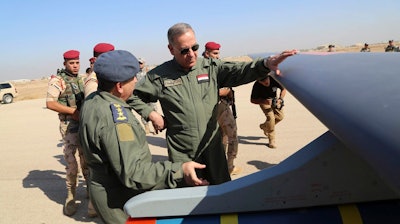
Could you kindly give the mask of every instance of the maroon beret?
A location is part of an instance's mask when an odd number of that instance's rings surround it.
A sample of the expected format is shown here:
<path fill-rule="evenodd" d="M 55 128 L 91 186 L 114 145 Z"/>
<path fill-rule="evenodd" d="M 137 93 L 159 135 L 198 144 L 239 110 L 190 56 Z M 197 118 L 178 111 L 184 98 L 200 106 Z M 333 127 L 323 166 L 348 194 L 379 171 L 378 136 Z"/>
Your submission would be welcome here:
<path fill-rule="evenodd" d="M 99 43 L 96 45 L 95 46 L 93 50 L 93 55 L 94 57 L 98 57 L 101 53 L 106 53 L 104 52 L 112 51 L 114 50 L 114 46 L 112 44 L 106 43 Z"/>
<path fill-rule="evenodd" d="M 80 52 L 76 50 L 68 50 L 70 51 L 66 51 L 63 55 L 64 59 L 66 60 L 75 59 L 79 59 Z"/>
<path fill-rule="evenodd" d="M 89 59 L 90 63 L 94 63 L 96 60 L 96 58 L 94 57 L 92 57 Z"/>
<path fill-rule="evenodd" d="M 205 46 L 206 49 L 213 50 L 219 50 L 221 46 L 219 46 L 221 45 L 215 42 L 207 42 Z"/>

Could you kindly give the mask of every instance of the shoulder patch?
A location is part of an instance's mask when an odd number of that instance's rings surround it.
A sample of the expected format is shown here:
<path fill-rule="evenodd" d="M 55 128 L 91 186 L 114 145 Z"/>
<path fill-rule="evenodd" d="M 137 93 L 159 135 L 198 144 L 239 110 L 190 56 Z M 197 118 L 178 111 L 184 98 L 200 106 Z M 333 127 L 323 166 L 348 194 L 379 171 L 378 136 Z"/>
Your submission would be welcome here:
<path fill-rule="evenodd" d="M 116 130 L 118 134 L 118 137 L 121 142 L 132 141 L 136 140 L 135 139 L 134 133 L 131 126 L 127 123 L 118 123 L 116 126 Z"/>
<path fill-rule="evenodd" d="M 127 116 L 127 112 L 126 112 L 125 108 L 118 104 L 114 104 L 116 103 L 112 104 L 111 103 L 110 108 L 111 108 L 113 117 L 114 123 L 126 123 L 128 120 Z"/>

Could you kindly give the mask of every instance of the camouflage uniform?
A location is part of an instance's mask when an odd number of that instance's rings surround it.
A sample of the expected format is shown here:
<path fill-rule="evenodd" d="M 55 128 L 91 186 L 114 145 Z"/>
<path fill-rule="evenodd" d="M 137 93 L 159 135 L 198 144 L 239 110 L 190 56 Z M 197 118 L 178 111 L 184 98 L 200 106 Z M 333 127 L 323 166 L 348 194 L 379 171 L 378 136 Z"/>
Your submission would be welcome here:
<path fill-rule="evenodd" d="M 233 113 L 230 107 L 233 103 L 233 99 L 229 99 L 229 97 L 221 97 L 221 98 L 218 104 L 218 123 L 221 128 L 222 136 L 222 141 L 224 146 L 225 152 L 227 149 L 227 157 L 228 169 L 231 174 L 234 168 L 233 160 L 236 158 L 238 151 L 238 143 L 237 128 L 236 121 L 234 117 Z"/>
<path fill-rule="evenodd" d="M 76 191 L 78 172 L 78 163 L 75 155 L 78 148 L 82 173 L 85 179 L 88 180 L 89 176 L 89 171 L 84 159 L 83 154 L 79 140 L 78 130 L 79 128 L 79 122 L 72 119 L 73 118 L 69 115 L 59 113 L 60 126 L 59 127 L 60 132 L 63 139 L 64 147 L 63 151 L 65 160 L 67 164 L 66 167 L 66 185 L 68 194 L 72 194 L 74 200 Z M 61 104 L 78 109 L 83 100 L 83 93 L 84 89 L 83 84 L 83 78 L 80 76 L 76 77 L 67 73 L 65 70 L 62 70 L 56 75 L 51 76 L 48 86 L 46 101 L 57 101 Z"/>
<path fill-rule="evenodd" d="M 92 93 L 96 91 L 97 91 L 98 84 L 97 77 L 95 73 L 96 72 L 92 72 L 92 73 L 84 78 L 84 94 L 85 98 Z"/>
<path fill-rule="evenodd" d="M 393 41 L 389 41 L 389 45 L 387 45 L 386 49 L 385 47 L 385 52 L 399 52 L 399 47 L 397 47 L 393 45 Z"/>

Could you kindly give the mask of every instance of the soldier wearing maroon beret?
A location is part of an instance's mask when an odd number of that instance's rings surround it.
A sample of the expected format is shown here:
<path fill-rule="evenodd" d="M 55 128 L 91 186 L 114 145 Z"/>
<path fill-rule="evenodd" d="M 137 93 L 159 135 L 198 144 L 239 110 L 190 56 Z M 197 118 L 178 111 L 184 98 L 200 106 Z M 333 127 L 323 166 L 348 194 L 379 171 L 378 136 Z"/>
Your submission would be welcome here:
<path fill-rule="evenodd" d="M 205 51 L 203 53 L 203 57 L 208 58 L 215 58 L 219 59 L 220 55 L 220 44 L 219 44 L 215 42 L 207 42 L 205 46 Z"/>
<path fill-rule="evenodd" d="M 221 46 L 219 46 L 221 45 L 215 42 L 207 42 L 205 46 L 206 49 L 211 50 L 219 50 Z"/>
<path fill-rule="evenodd" d="M 79 58 L 80 52 L 76 50 L 70 50 L 68 51 L 63 54 L 64 60 L 70 60 L 74 59 L 79 60 Z"/>
<path fill-rule="evenodd" d="M 84 160 L 81 145 L 79 141 L 78 131 L 79 125 L 79 112 L 84 99 L 84 87 L 82 77 L 78 75 L 80 68 L 80 59 L 79 61 L 80 52 L 76 50 L 70 50 L 63 54 L 64 64 L 63 62 L 65 68 L 60 70 L 56 75 L 51 76 L 48 86 L 46 101 L 46 107 L 51 110 L 57 112 L 60 121 L 59 128 L 63 141 L 63 151 L 66 164 L 66 181 L 67 195 L 64 207 L 64 213 L 69 216 L 71 216 L 76 213 L 78 205 L 75 202 L 75 197 L 77 185 L 78 171 L 79 169 L 77 160 L 75 156 L 78 149 L 80 159 L 80 163 L 83 176 L 88 181 L 89 175 L 89 171 Z M 88 211 L 90 217 L 96 215 L 94 208 Z M 89 205 L 92 205 L 89 200 Z"/>
<path fill-rule="evenodd" d="M 113 45 L 109 43 L 99 43 L 94 46 L 93 51 L 93 57 L 89 59 L 90 63 L 90 68 L 94 71 L 93 67 L 95 62 L 97 58 L 98 57 L 103 53 L 111 51 L 114 51 L 115 49 L 114 45 Z M 87 76 L 84 80 L 84 93 L 85 97 L 96 91 L 97 91 L 98 83 L 96 75 L 93 71 L 92 73 Z"/>
<path fill-rule="evenodd" d="M 95 46 L 93 50 L 93 55 L 94 57 L 98 57 L 100 54 L 111 51 L 115 50 L 114 46 L 112 44 L 106 43 L 99 43 L 96 45 Z"/>

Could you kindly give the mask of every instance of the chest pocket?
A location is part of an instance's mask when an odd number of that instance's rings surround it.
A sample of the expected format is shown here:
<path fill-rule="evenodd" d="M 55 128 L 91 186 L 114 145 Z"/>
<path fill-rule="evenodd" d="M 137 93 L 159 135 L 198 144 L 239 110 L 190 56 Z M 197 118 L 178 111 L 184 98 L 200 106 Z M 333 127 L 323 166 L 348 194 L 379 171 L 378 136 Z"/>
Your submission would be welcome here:
<path fill-rule="evenodd" d="M 170 101 L 171 97 L 175 101 L 182 105 L 183 101 L 183 97 L 185 97 L 185 88 L 182 77 L 179 77 L 175 78 L 158 78 L 159 81 L 161 86 L 161 93 L 160 98 L 168 99 L 166 101 Z"/>

